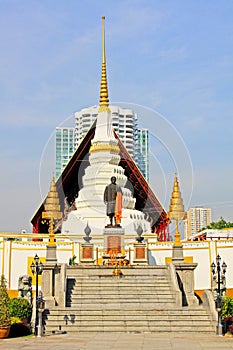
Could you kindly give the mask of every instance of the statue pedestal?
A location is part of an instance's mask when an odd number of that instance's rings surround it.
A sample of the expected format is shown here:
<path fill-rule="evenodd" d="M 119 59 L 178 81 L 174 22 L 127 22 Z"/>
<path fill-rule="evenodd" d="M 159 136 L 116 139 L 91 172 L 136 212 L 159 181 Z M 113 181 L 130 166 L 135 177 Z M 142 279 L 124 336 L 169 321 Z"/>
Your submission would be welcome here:
<path fill-rule="evenodd" d="M 182 305 L 185 306 L 198 305 L 198 300 L 195 295 L 194 292 L 194 271 L 197 266 L 197 263 L 187 263 L 183 262 L 173 261 L 177 275 L 178 284 L 180 289 L 182 293 Z"/>
<path fill-rule="evenodd" d="M 46 308 L 52 308 L 56 305 L 56 301 L 57 297 L 55 291 L 55 286 L 56 282 L 55 278 L 56 274 L 56 270 L 60 268 L 56 265 L 51 263 L 45 263 L 43 269 L 42 278 L 42 282 L 41 289 L 42 287 L 43 294 L 45 301 Z"/>
<path fill-rule="evenodd" d="M 147 250 L 146 244 L 144 243 L 137 243 L 135 244 L 134 245 L 134 256 L 133 263 L 139 265 L 148 265 Z"/>
<path fill-rule="evenodd" d="M 57 264 L 57 249 L 56 244 L 48 244 L 46 247 L 46 263 L 44 264 L 42 278 L 42 289 L 45 300 L 46 309 L 47 308 L 52 308 L 56 305 L 57 301 L 56 300 L 57 298 L 55 290 L 56 280 L 57 273 L 55 272 L 60 269 L 59 268 Z"/>
<path fill-rule="evenodd" d="M 52 264 L 56 264 L 57 262 L 57 249 L 56 244 L 52 245 L 50 245 L 48 244 L 46 248 L 46 262 Z"/>
<path fill-rule="evenodd" d="M 45 301 L 45 308 L 53 308 L 58 305 L 64 308 L 66 297 L 66 264 L 61 264 L 47 263 L 47 262 L 43 265 L 42 282 L 41 287 Z"/>
<path fill-rule="evenodd" d="M 83 264 L 92 264 L 94 263 L 93 250 L 93 244 L 91 243 L 82 243 L 81 246 L 81 253 L 80 262 Z"/>
<path fill-rule="evenodd" d="M 172 262 L 175 267 L 179 287 L 182 293 L 182 304 L 183 306 L 190 305 L 197 305 L 198 301 L 194 294 L 194 271 L 197 265 L 197 263 L 185 263 L 183 253 L 183 246 L 181 242 L 175 242 L 173 246 L 172 257 Z"/>
<path fill-rule="evenodd" d="M 104 249 L 106 253 L 110 253 L 117 254 L 122 253 L 125 247 L 124 246 L 124 237 L 125 231 L 123 228 L 119 227 L 116 227 L 112 226 L 114 227 L 109 227 L 105 228 L 103 232 L 104 236 Z"/>
<path fill-rule="evenodd" d="M 183 250 L 183 246 L 180 242 L 180 244 L 175 244 L 173 245 L 172 256 L 172 261 L 173 263 L 180 262 L 184 262 Z"/>

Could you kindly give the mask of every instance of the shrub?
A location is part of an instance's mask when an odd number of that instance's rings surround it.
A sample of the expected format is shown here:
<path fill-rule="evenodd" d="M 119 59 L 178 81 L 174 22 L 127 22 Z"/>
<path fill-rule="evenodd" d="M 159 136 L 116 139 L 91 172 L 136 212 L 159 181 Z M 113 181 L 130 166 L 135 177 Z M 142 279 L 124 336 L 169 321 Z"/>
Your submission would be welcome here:
<path fill-rule="evenodd" d="M 21 320 L 23 319 L 27 319 L 29 322 L 32 314 L 32 307 L 31 305 L 26 299 L 22 298 L 11 298 L 10 301 L 9 308 L 10 306 L 10 316 L 13 317 L 17 317 Z"/>
<path fill-rule="evenodd" d="M 222 318 L 229 317 L 233 316 L 233 297 L 223 297 L 222 315 Z"/>
<path fill-rule="evenodd" d="M 229 332 L 233 334 L 233 297 L 223 297 L 222 316 L 224 328 L 224 332 L 226 333 Z"/>
<path fill-rule="evenodd" d="M 222 320 L 224 333 L 233 333 L 233 317 L 224 317 Z"/>
<path fill-rule="evenodd" d="M 21 319 L 18 317 L 11 317 L 11 325 L 17 324 L 21 323 Z"/>
<path fill-rule="evenodd" d="M 27 335 L 31 334 L 31 329 L 29 324 L 22 322 L 24 321 L 19 320 L 19 322 L 17 322 L 11 325 L 10 332 L 9 336 L 10 338 L 15 337 L 27 336 Z M 16 320 L 18 318 L 15 318 L 15 322 Z"/>
<path fill-rule="evenodd" d="M 11 322 L 10 312 L 9 305 L 10 300 L 9 296 L 7 292 L 6 283 L 6 281 L 3 275 L 1 276 L 0 285 L 0 326 L 4 327 L 9 326 L 10 326 Z"/>
<path fill-rule="evenodd" d="M 77 257 L 74 255 L 73 256 L 73 257 L 69 259 L 69 264 L 70 266 L 74 266 L 76 264 L 75 261 Z"/>
<path fill-rule="evenodd" d="M 233 322 L 231 325 L 230 324 L 228 329 L 231 334 L 233 334 Z"/>

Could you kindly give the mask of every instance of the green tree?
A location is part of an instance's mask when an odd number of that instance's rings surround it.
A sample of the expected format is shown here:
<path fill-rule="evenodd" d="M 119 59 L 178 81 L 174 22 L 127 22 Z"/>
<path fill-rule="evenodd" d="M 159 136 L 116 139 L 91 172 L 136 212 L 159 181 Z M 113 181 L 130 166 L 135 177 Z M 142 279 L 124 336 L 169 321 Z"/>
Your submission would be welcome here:
<path fill-rule="evenodd" d="M 6 280 L 4 276 L 2 274 L 0 282 L 0 326 L 2 327 L 6 327 L 11 325 L 11 321 L 9 304 L 10 300 L 9 296 L 7 292 L 6 284 Z"/>
<path fill-rule="evenodd" d="M 224 221 L 226 220 L 221 216 L 219 220 L 220 221 L 215 222 L 211 222 L 210 224 L 205 227 L 200 229 L 199 232 L 200 232 L 206 229 L 218 229 L 229 228 L 233 228 L 233 223 L 231 222 Z"/>

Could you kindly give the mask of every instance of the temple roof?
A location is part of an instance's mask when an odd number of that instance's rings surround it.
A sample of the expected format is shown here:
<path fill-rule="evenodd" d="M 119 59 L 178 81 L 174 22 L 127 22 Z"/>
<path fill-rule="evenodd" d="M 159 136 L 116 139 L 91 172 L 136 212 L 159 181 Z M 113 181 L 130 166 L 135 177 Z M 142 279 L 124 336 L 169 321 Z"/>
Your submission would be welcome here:
<path fill-rule="evenodd" d="M 137 166 L 118 137 L 116 133 L 114 133 L 119 145 L 121 159 L 119 165 L 123 167 L 128 180 L 126 184 L 126 187 L 134 189 L 134 196 L 136 199 L 135 209 L 142 211 L 148 216 L 152 224 L 152 231 L 160 235 L 161 230 L 165 229 L 169 220 L 165 211 Z M 56 182 L 56 186 L 60 202 L 62 212 L 64 212 L 65 204 L 65 198 L 67 198 L 68 203 L 71 205 L 78 196 L 82 184 L 81 180 L 84 174 L 85 170 L 89 164 L 89 152 L 91 145 L 91 141 L 95 135 L 96 120 L 76 150 L 74 154 L 64 169 L 62 173 Z M 42 213 L 44 209 L 45 198 L 31 220 L 33 227 L 33 232 L 42 233 L 48 232 L 48 225 L 42 223 Z"/>

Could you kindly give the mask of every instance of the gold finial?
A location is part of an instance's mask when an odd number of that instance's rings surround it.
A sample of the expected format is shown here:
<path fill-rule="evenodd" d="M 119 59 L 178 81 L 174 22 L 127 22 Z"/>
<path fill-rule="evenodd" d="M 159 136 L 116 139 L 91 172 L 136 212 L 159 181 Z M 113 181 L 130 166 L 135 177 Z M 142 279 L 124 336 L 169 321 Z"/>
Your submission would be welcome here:
<path fill-rule="evenodd" d="M 181 220 L 185 219 L 186 213 L 184 209 L 183 200 L 181 196 L 181 192 L 179 186 L 179 184 L 176 173 L 174 177 L 174 182 L 172 196 L 170 202 L 169 210 L 168 215 L 170 219 Z"/>
<path fill-rule="evenodd" d="M 179 184 L 176 173 L 175 172 L 174 178 L 174 182 L 172 195 L 169 208 L 168 217 L 172 220 L 176 220 L 176 224 L 175 243 L 173 244 L 180 244 L 180 234 L 178 230 L 178 221 L 180 220 L 184 220 L 186 217 L 186 213 L 184 209 L 183 200 L 181 194 L 180 187 L 179 189 Z"/>
<path fill-rule="evenodd" d="M 49 192 L 48 193 L 44 206 L 45 208 L 44 212 L 42 212 L 42 218 L 47 219 L 53 218 L 54 220 L 58 220 L 62 218 L 62 214 L 60 210 L 60 207 L 58 193 L 56 187 L 54 176 L 54 174 L 53 173 Z"/>
<path fill-rule="evenodd" d="M 105 44 L 105 28 L 104 24 L 105 18 L 106 17 L 102 16 L 102 71 L 100 89 L 100 95 L 99 108 L 98 112 L 101 112 L 105 111 L 110 112 L 109 106 L 108 91 L 107 81 L 106 64 Z"/>
<path fill-rule="evenodd" d="M 54 176 L 54 174 L 53 173 L 49 192 L 48 193 L 46 200 L 44 205 L 45 209 L 42 213 L 42 218 L 48 220 L 49 220 L 49 245 L 54 245 L 54 220 L 58 220 L 62 219 L 62 212 L 60 211 L 60 207 L 58 193 L 56 187 Z"/>

